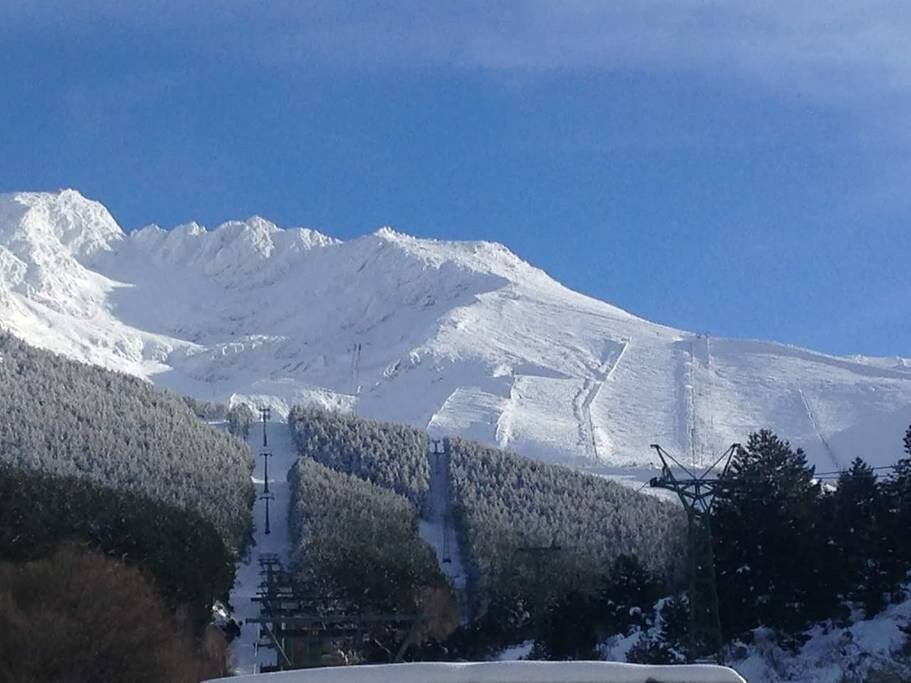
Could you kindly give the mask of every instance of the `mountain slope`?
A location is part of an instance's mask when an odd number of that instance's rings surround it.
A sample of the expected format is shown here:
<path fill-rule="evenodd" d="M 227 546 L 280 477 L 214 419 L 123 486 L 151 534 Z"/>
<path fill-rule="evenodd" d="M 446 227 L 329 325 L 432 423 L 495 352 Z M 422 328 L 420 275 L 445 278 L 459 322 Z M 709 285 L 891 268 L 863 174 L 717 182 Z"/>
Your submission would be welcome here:
<path fill-rule="evenodd" d="M 201 398 L 228 400 L 233 395 L 265 395 L 279 410 L 297 402 L 356 409 L 361 415 L 427 427 L 434 434 L 457 434 L 553 461 L 587 464 L 627 465 L 651 463 L 647 445 L 657 442 L 687 458 L 704 459 L 756 428 L 769 426 L 805 449 L 822 470 L 832 470 L 859 454 L 878 464 L 894 461 L 894 444 L 911 418 L 911 363 L 906 359 L 839 358 L 769 342 L 708 338 L 645 321 L 609 304 L 572 292 L 498 244 L 418 240 L 387 229 L 343 243 L 309 229 L 281 229 L 261 218 L 227 223 L 211 231 L 192 223 L 166 231 L 154 226 L 125 234 L 102 206 L 70 191 L 0 195 L 0 319 L 6 329 L 34 344 L 83 360 L 126 372 Z"/>
<path fill-rule="evenodd" d="M 249 479 L 253 464 L 248 447 L 242 442 L 197 420 L 181 398 L 131 377 L 89 366 L 31 347 L 10 335 L 0 333 L 0 432 L 0 465 L 14 466 L 58 476 L 88 479 L 99 486 L 152 499 L 177 509 L 190 508 L 212 524 L 230 548 L 243 549 L 250 531 L 253 489 Z M 85 494 L 86 501 L 98 497 Z"/>

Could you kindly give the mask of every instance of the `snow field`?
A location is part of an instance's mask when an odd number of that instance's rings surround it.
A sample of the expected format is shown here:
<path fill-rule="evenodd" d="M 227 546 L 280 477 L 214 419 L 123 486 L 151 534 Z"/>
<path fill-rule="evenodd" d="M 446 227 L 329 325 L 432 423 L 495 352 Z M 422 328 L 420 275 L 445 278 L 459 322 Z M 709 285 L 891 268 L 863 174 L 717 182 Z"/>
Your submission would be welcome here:
<path fill-rule="evenodd" d="M 211 231 L 192 223 L 166 231 L 154 226 L 125 234 L 102 205 L 71 190 L 56 192 L 0 195 L 0 319 L 4 328 L 28 342 L 80 360 L 147 378 L 162 386 L 200 398 L 225 401 L 234 393 L 268 397 L 278 406 L 311 401 L 358 411 L 361 415 L 429 428 L 438 435 L 458 434 L 549 461 L 576 465 L 655 466 L 648 445 L 657 442 L 680 457 L 701 461 L 766 426 L 807 451 L 810 462 L 827 471 L 859 454 L 875 465 L 891 464 L 899 454 L 902 431 L 911 421 L 911 359 L 835 357 L 779 344 L 696 335 L 643 320 L 607 303 L 573 292 L 495 243 L 421 240 L 386 229 L 344 243 L 303 227 L 284 230 L 259 217 L 229 222 Z M 353 373 L 351 348 L 363 349 Z"/>

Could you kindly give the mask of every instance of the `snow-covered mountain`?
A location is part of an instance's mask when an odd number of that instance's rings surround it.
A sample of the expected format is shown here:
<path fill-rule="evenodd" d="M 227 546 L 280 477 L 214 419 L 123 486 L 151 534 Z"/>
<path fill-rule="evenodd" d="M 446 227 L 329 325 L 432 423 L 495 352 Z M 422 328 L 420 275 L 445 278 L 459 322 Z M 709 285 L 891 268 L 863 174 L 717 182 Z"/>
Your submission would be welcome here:
<path fill-rule="evenodd" d="M 163 230 L 154 225 L 125 234 L 103 205 L 69 191 L 0 195 L 0 325 L 27 341 L 77 359 L 147 378 L 155 383 L 202 398 L 225 400 L 249 395 L 268 396 L 276 407 L 311 401 L 356 410 L 362 415 L 426 426 L 434 433 L 457 433 L 544 459 L 577 464 L 635 465 L 653 462 L 647 446 L 655 441 L 687 458 L 703 459 L 765 425 L 804 448 L 822 471 L 836 469 L 858 454 L 879 465 L 897 458 L 903 430 L 911 421 L 911 360 L 900 358 L 835 357 L 776 343 L 707 337 L 645 321 L 607 303 L 571 291 L 496 243 L 419 240 L 386 228 L 346 243 L 305 228 L 282 229 L 260 217 L 230 222 L 210 231 L 194 223 Z"/>

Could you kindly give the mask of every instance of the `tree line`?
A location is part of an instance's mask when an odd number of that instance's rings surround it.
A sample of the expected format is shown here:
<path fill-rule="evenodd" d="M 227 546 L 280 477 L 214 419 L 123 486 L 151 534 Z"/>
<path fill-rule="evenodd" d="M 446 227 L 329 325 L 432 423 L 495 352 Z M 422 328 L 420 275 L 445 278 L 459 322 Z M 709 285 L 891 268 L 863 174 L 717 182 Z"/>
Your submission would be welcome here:
<path fill-rule="evenodd" d="M 735 452 L 709 512 L 723 637 L 729 656 L 738 644 L 750 644 L 759 628 L 767 639 L 770 632 L 783 648 L 795 650 L 806 642 L 808 626 L 822 622 L 847 628 L 855 618 L 872 618 L 890 604 L 908 598 L 911 565 L 911 427 L 905 435 L 905 457 L 878 473 L 858 457 L 838 477 L 819 476 L 808 463 L 805 453 L 767 429 L 755 433 Z M 640 638 L 628 654 L 629 661 L 648 663 L 681 663 L 689 657 L 715 654 L 696 642 L 697 652 L 688 651 L 688 596 L 683 591 L 669 592 L 641 575 L 630 585 L 639 586 L 640 599 L 628 590 L 614 596 L 617 604 L 628 605 L 632 598 L 639 619 L 614 633 L 640 630 Z M 537 652 L 583 656 L 592 650 L 578 647 L 579 642 L 590 645 L 605 633 L 603 593 L 568 591 L 548 608 L 565 630 L 587 635 L 562 649 L 537 648 Z M 905 671 L 911 670 L 911 624 L 907 624 L 904 662 Z"/>
<path fill-rule="evenodd" d="M 669 591 L 681 578 L 685 521 L 679 507 L 635 492 L 617 483 L 454 438 L 448 442 L 451 505 L 463 559 L 468 568 L 472 623 L 422 653 L 429 657 L 481 656 L 499 645 L 540 637 L 542 651 L 549 651 L 548 638 L 561 632 L 554 606 L 574 590 L 587 595 L 616 596 L 618 588 L 632 574 Z M 361 575 L 382 567 L 383 559 L 362 548 L 378 538 L 388 542 L 393 558 L 413 553 L 437 567 L 429 548 L 405 522 L 415 525 L 416 511 L 426 500 L 429 483 L 428 441 L 426 434 L 416 429 L 318 409 L 293 408 L 288 421 L 302 458 L 294 473 L 296 496 L 292 524 L 296 539 L 321 539 L 327 548 L 303 546 L 296 555 L 332 569 L 324 575 L 355 576 L 351 588 L 368 586 L 376 594 L 402 595 L 395 578 L 378 583 Z M 302 518 L 324 525 L 319 533 L 299 530 Z M 385 521 L 400 532 L 376 528 L 378 518 Z M 314 469 L 315 462 L 327 467 Z"/>
<path fill-rule="evenodd" d="M 565 653 L 566 647 L 556 643 L 564 629 L 564 613 L 578 615 L 579 604 L 586 601 L 590 614 L 610 614 L 588 630 L 592 640 L 619 623 L 613 606 L 631 580 L 653 588 L 630 592 L 620 612 L 647 607 L 645 597 L 671 589 L 681 581 L 685 522 L 680 508 L 605 479 L 530 459 L 458 438 L 448 440 L 452 503 L 463 559 L 469 566 L 475 617 L 474 641 L 505 644 L 534 639 L 537 654 Z M 577 632 L 576 638 L 586 655 L 586 637 Z"/>
<path fill-rule="evenodd" d="M 451 504 L 463 561 L 468 567 L 473 619 L 444 640 L 413 653 L 413 657 L 446 658 L 485 656 L 502 646 L 529 639 L 534 640 L 533 656 L 558 659 L 596 656 L 597 643 L 613 634 L 639 628 L 643 635 L 628 657 L 633 661 L 674 662 L 686 658 L 687 602 L 685 593 L 686 527 L 681 507 L 631 490 L 613 482 L 459 439 L 448 441 Z M 859 459 L 833 481 L 820 480 L 803 453 L 767 430 L 756 433 L 736 452 L 712 510 L 711 521 L 725 639 L 749 640 L 752 629 L 762 626 L 777 630 L 785 643 L 800 644 L 805 627 L 826 618 L 846 624 L 852 608 L 871 616 L 906 593 L 911 557 L 911 429 L 905 437 L 906 456 L 882 476 Z M 417 506 L 426 498 L 426 436 L 415 430 L 323 411 L 294 409 L 292 427 L 301 454 L 337 470 L 403 494 Z M 403 553 L 421 539 L 402 533 L 393 540 Z M 345 495 L 331 509 L 344 505 Z"/>
<path fill-rule="evenodd" d="M 846 624 L 853 605 L 870 618 L 904 594 L 911 569 L 911 428 L 905 436 L 905 456 L 881 477 L 859 457 L 834 482 L 818 477 L 803 453 L 767 429 L 751 435 L 746 445 L 735 454 L 711 514 L 719 592 L 725 596 L 721 606 L 722 623 L 728 638 L 747 637 L 750 630 L 760 626 L 775 628 L 800 643 L 800 633 L 812 622 L 830 619 Z"/>
<path fill-rule="evenodd" d="M 0 560 L 15 562 L 40 559 L 51 554 L 64 542 L 73 542 L 114 557 L 149 574 L 157 590 L 172 611 L 185 611 L 198 632 L 211 620 L 212 606 L 216 600 L 226 601 L 234 581 L 236 557 L 214 525 L 194 509 L 176 506 L 127 490 L 112 489 L 87 478 L 53 474 L 0 462 Z"/>
<path fill-rule="evenodd" d="M 84 477 L 109 487 L 138 494 L 176 506 L 196 509 L 213 524 L 230 547 L 241 550 L 249 538 L 252 521 L 250 513 L 254 492 L 250 477 L 254 462 L 245 443 L 200 421 L 180 396 L 157 389 L 142 380 L 81 363 L 30 346 L 10 335 L 0 333 L 0 462 L 65 476 Z"/>
<path fill-rule="evenodd" d="M 294 441 L 300 454 L 313 459 L 334 470 L 354 475 L 404 496 L 420 509 L 424 506 L 429 485 L 428 438 L 423 431 L 401 424 L 375 421 L 317 408 L 306 408 L 295 406 L 289 413 L 288 419 Z"/>
<path fill-rule="evenodd" d="M 364 614 L 394 613 L 428 616 L 421 629 L 421 638 L 442 638 L 458 624 L 457 612 L 451 591 L 438 566 L 434 551 L 419 536 L 415 506 L 403 496 L 347 473 L 335 471 L 308 457 L 301 457 L 290 471 L 291 500 L 289 511 L 293 570 L 296 581 L 314 595 L 334 596 L 336 603 L 350 612 Z"/>

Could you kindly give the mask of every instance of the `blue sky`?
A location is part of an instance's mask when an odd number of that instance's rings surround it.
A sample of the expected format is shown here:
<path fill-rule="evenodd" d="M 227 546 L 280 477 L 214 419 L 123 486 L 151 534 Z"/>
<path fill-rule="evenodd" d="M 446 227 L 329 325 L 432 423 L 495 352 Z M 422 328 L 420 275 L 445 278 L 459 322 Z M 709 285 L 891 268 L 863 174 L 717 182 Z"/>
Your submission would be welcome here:
<path fill-rule="evenodd" d="M 282 225 L 308 225 L 345 239 L 387 224 L 420 236 L 500 241 L 570 286 L 660 322 L 717 335 L 769 338 L 838 353 L 911 354 L 911 157 L 911 6 L 904 2 L 758 3 L 695 0 L 519 2 L 122 2 L 94 0 L 63 4 L 8 0 L 0 6 L 0 191 L 73 187 L 104 203 L 126 229 L 154 222 L 167 226 L 194 219 L 212 227 L 224 219 L 260 214 Z"/>

